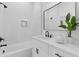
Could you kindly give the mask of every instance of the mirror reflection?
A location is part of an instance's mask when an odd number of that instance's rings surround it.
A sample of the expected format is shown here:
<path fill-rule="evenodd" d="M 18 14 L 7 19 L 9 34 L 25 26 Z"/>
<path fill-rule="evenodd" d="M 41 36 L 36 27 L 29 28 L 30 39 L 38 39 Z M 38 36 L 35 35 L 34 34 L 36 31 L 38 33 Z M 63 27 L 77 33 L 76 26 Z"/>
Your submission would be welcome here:
<path fill-rule="evenodd" d="M 61 19 L 64 23 L 64 21 L 66 16 L 69 12 L 71 15 L 71 16 L 75 16 L 75 2 L 58 2 L 50 3 L 52 2 L 44 3 L 46 2 L 42 3 L 43 19 L 43 29 L 46 30 L 65 30 L 57 26 L 61 25 L 60 24 Z"/>

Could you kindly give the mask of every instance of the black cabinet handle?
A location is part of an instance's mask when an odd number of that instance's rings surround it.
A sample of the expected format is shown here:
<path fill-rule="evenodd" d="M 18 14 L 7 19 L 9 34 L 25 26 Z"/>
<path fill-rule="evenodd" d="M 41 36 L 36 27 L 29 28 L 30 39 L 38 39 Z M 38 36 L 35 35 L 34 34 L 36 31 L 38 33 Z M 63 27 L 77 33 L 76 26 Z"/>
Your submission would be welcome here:
<path fill-rule="evenodd" d="M 36 48 L 36 53 L 39 54 L 39 50 L 40 49 Z"/>
<path fill-rule="evenodd" d="M 57 53 L 55 53 L 56 56 L 61 57 L 63 57 Z"/>

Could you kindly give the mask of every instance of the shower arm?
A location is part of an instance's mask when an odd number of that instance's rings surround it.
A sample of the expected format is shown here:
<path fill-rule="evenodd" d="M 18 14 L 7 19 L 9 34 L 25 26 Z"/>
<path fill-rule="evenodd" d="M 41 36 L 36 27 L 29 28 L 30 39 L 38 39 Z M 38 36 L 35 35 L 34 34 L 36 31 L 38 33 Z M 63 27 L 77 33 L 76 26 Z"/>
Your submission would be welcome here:
<path fill-rule="evenodd" d="M 1 1 L 0 4 L 4 5 Z"/>
<path fill-rule="evenodd" d="M 7 8 L 7 7 L 4 3 L 0 2 L 0 4 L 1 4 L 5 7 L 3 8 Z"/>

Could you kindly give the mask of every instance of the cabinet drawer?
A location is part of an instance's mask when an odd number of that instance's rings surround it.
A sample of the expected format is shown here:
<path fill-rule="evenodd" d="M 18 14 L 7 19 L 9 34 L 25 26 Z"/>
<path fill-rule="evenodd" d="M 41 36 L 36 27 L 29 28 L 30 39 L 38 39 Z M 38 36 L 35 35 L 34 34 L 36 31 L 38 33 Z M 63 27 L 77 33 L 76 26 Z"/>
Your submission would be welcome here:
<path fill-rule="evenodd" d="M 49 48 L 49 56 L 52 57 L 63 57 L 63 52 L 59 50 L 58 49 L 58 48 L 51 46 Z"/>
<path fill-rule="evenodd" d="M 52 57 L 75 57 L 75 55 L 73 55 L 70 53 L 64 51 L 58 48 L 51 46 L 49 48 L 49 56 Z"/>
<path fill-rule="evenodd" d="M 33 49 L 32 50 L 34 55 L 36 56 L 43 57 L 47 57 L 48 55 L 48 45 L 38 40 L 34 39 L 33 40 Z M 39 52 L 36 51 L 37 49 L 38 51 Z"/>
<path fill-rule="evenodd" d="M 62 50 L 63 52 L 64 57 L 76 57 L 78 56 L 74 55 L 73 54 Z"/>

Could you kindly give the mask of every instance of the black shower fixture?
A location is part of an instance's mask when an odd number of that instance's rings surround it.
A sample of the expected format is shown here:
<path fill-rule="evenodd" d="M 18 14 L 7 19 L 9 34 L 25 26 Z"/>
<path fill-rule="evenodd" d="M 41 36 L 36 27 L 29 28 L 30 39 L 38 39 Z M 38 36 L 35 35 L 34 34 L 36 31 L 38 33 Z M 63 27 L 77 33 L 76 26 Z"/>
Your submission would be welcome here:
<path fill-rule="evenodd" d="M 1 4 L 5 7 L 3 8 L 7 8 L 7 7 L 4 3 L 0 2 L 0 4 Z"/>

